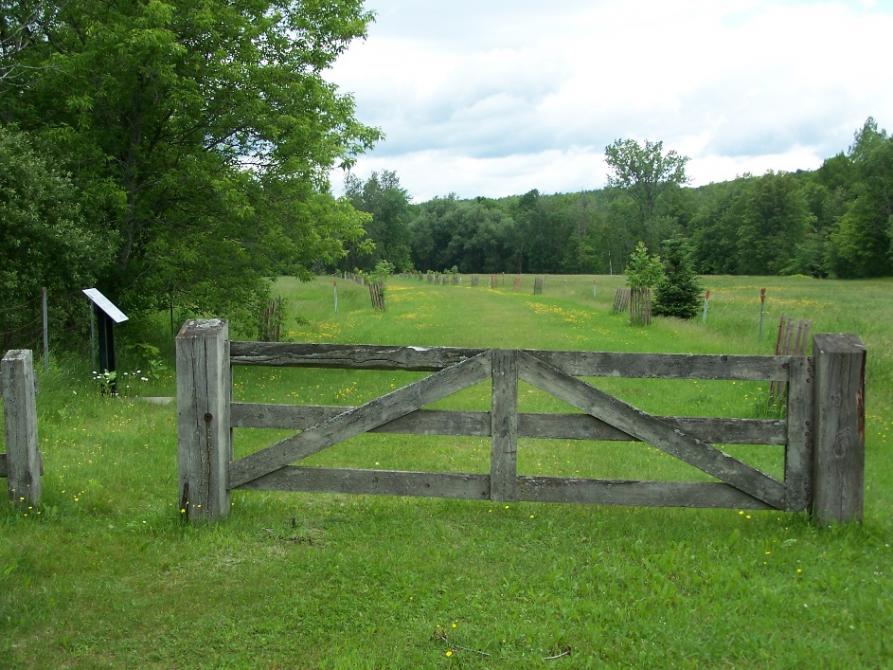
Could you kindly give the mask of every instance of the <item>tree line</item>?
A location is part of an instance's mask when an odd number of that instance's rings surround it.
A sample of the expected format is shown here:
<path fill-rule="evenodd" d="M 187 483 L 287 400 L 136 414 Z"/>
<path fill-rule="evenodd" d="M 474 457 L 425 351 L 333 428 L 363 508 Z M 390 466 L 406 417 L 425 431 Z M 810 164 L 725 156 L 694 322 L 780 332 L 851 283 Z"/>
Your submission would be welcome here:
<path fill-rule="evenodd" d="M 59 298 L 51 303 L 52 318 L 61 324 L 77 321 L 75 292 L 94 285 L 131 314 L 166 309 L 195 314 L 221 314 L 248 325 L 270 300 L 271 278 L 283 274 L 306 278 L 321 271 L 386 268 L 474 272 L 619 273 L 639 240 L 655 253 L 667 239 L 682 239 L 700 273 L 796 273 L 858 277 L 891 274 L 893 211 L 893 140 L 870 118 L 856 134 L 852 147 L 813 172 L 775 173 L 697 188 L 686 187 L 686 158 L 656 142 L 615 141 L 604 151 L 611 173 L 606 189 L 548 196 L 535 190 L 514 197 L 461 199 L 451 195 L 414 205 L 394 172 L 382 171 L 365 180 L 348 176 L 343 197 L 334 197 L 329 183 L 332 167 L 350 168 L 382 135 L 357 119 L 353 100 L 325 79 L 325 72 L 354 40 L 364 38 L 372 16 L 359 0 L 201 0 L 65 0 L 9 0 L 0 4 L 0 335 L 8 347 L 40 317 L 36 298 L 42 286 Z"/>
<path fill-rule="evenodd" d="M 852 147 L 825 161 L 818 170 L 743 176 L 734 180 L 695 188 L 686 187 L 686 158 L 664 148 L 661 142 L 618 140 L 606 148 L 606 161 L 612 171 L 605 189 L 569 194 L 544 195 L 535 190 L 513 197 L 461 199 L 451 195 L 412 205 L 395 172 L 374 173 L 365 183 L 352 177 L 345 191 L 355 207 L 372 215 L 374 224 L 368 230 L 376 251 L 352 256 L 344 262 L 362 268 L 384 257 L 400 269 L 441 270 L 454 268 L 460 272 L 593 273 L 620 273 L 639 240 L 651 250 L 659 253 L 667 240 L 686 239 L 696 271 L 705 274 L 801 274 L 819 277 L 873 277 L 893 274 L 893 139 L 870 117 L 854 136 Z"/>

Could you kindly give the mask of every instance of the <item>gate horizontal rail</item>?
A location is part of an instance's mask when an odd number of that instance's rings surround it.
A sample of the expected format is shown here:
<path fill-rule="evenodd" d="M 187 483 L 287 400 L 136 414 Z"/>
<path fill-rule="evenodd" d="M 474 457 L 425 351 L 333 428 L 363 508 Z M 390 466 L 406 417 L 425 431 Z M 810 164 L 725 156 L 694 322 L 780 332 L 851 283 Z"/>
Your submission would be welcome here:
<path fill-rule="evenodd" d="M 751 419 L 669 416 L 657 416 L 659 420 L 671 423 L 682 431 L 705 441 L 727 444 L 750 444 L 783 445 L 786 441 L 786 421 L 776 419 Z M 518 413 L 519 424 L 518 436 L 528 438 L 606 441 L 641 441 L 589 415 L 561 413 Z M 368 432 L 428 435 L 455 435 L 485 437 L 492 436 L 490 412 L 427 410 L 417 410 Z M 231 408 L 231 427 L 243 428 L 305 429 L 354 408 L 349 406 L 300 406 L 294 405 L 233 402 Z"/>
<path fill-rule="evenodd" d="M 366 345 L 230 342 L 225 321 L 187 321 L 177 338 L 181 506 L 191 519 L 216 519 L 228 514 L 231 489 L 253 489 L 631 505 L 810 510 L 818 522 L 861 519 L 864 436 L 862 432 L 865 348 L 854 335 L 815 335 L 813 356 L 751 356 L 435 348 Z M 578 377 L 684 378 L 784 382 L 789 390 L 785 419 L 651 416 L 589 385 Z M 696 482 L 605 480 L 517 475 L 516 463 L 518 438 L 647 442 L 705 472 L 720 481 Z M 299 406 L 231 401 L 231 365 L 254 365 L 352 369 L 424 371 L 435 373 L 360 406 Z M 490 474 L 420 472 L 295 466 L 294 462 L 362 432 L 489 437 L 492 445 Z M 784 481 L 779 481 L 722 452 L 715 444 L 782 445 L 785 453 Z M 300 433 L 234 462 L 232 454 L 232 428 L 290 428 Z M 519 413 L 516 388 L 520 378 L 578 407 L 582 413 Z M 425 405 L 484 380 L 491 380 L 491 411 L 424 410 Z"/>
<path fill-rule="evenodd" d="M 573 376 L 653 378 L 688 378 L 726 380 L 787 381 L 791 356 L 672 354 L 520 350 L 531 354 Z M 465 349 L 461 348 L 331 344 L 304 344 L 234 341 L 229 345 L 232 365 L 249 365 L 380 370 L 437 371 L 488 351 L 484 349 Z"/>

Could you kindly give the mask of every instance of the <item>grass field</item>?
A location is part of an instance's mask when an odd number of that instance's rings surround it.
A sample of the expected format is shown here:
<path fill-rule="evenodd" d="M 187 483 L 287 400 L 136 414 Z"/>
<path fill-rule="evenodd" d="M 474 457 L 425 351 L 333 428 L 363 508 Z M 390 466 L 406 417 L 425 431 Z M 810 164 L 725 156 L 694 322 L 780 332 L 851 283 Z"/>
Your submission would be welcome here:
<path fill-rule="evenodd" d="M 380 497 L 235 492 L 228 521 L 195 527 L 182 524 L 177 506 L 176 409 L 144 403 L 136 397 L 174 395 L 173 365 L 144 383 L 144 360 L 123 363 L 131 380 L 126 398 L 100 396 L 87 366 L 68 359 L 39 375 L 39 429 L 45 466 L 44 501 L 39 509 L 0 508 L 0 666 L 31 668 L 156 667 L 292 668 L 889 667 L 893 664 L 893 339 L 893 281 L 838 282 L 796 278 L 715 277 L 705 282 L 714 292 L 708 323 L 658 320 L 649 328 L 635 328 L 609 312 L 617 277 L 593 277 L 547 277 L 545 295 L 532 296 L 530 276 L 522 289 L 450 286 L 395 280 L 387 287 L 388 312 L 372 313 L 364 288 L 339 280 L 339 313 L 333 314 L 331 278 L 303 284 L 283 278 L 276 288 L 288 300 L 287 337 L 299 341 L 623 351 L 771 353 L 779 313 L 814 320 L 814 332 L 856 331 L 868 345 L 865 523 L 817 530 L 803 515 L 732 510 L 651 509 Z M 703 480 L 708 477 L 644 444 L 521 440 L 520 473 L 615 478 Z M 421 376 L 411 373 L 236 368 L 233 394 L 239 400 L 354 405 Z M 486 439 L 367 435 L 314 455 L 313 464 L 487 473 L 490 444 Z M 594 384 L 654 413 L 751 417 L 768 416 L 765 383 L 599 379 Z M 729 451 L 778 476 L 784 462 L 779 447 L 729 447 Z M 234 436 L 237 455 L 268 445 L 283 432 L 239 429 Z M 489 394 L 485 384 L 441 401 L 440 407 L 487 409 Z M 521 411 L 563 411 L 562 403 L 521 384 Z M 759 287 L 768 288 L 766 336 L 758 341 Z M 125 327 L 122 340 L 146 337 Z"/>

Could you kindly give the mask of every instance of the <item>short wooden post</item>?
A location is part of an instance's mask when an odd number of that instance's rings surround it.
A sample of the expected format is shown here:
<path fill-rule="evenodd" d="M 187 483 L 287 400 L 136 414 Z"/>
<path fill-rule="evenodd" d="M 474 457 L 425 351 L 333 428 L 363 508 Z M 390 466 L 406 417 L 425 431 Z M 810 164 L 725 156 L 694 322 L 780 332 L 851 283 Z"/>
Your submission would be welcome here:
<path fill-rule="evenodd" d="M 5 432 L 7 453 L 5 457 L 9 499 L 17 504 L 38 505 L 41 497 L 41 458 L 38 447 L 36 404 L 32 351 L 28 350 L 10 350 L 2 359 L 0 366 L 0 386 L 2 386 L 6 427 Z"/>
<path fill-rule="evenodd" d="M 760 292 L 760 316 L 758 332 L 758 339 L 762 340 L 763 336 L 764 328 L 765 306 L 766 298 L 766 289 L 761 287 Z"/>
<path fill-rule="evenodd" d="M 517 500 L 517 445 L 518 425 L 517 402 L 518 373 L 517 352 L 512 350 L 493 350 L 491 356 L 492 395 L 491 412 L 491 424 L 492 440 L 491 451 L 490 498 L 495 501 Z"/>
<path fill-rule="evenodd" d="M 230 355 L 227 323 L 219 319 L 186 321 L 176 338 L 177 396 L 178 416 L 179 510 L 188 520 L 213 520 L 227 517 L 230 505 L 228 486 L 228 470 L 232 457 L 232 447 L 230 418 L 231 388 Z"/>
<path fill-rule="evenodd" d="M 48 295 L 46 286 L 41 288 L 41 305 L 42 327 L 42 333 L 44 370 L 48 372 L 49 364 L 49 353 L 48 330 Z"/>
<path fill-rule="evenodd" d="M 864 483 L 864 392 L 866 349 L 858 336 L 851 334 L 819 334 L 813 338 L 814 370 L 814 445 L 812 513 L 814 520 L 820 524 L 835 522 L 861 521 L 863 513 Z"/>

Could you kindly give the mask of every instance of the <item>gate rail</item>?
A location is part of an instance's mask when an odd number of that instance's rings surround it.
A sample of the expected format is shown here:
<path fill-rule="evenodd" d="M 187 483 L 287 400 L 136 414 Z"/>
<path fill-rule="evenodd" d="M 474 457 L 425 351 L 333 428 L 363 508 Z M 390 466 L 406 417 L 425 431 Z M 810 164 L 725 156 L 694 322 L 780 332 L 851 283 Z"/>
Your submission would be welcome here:
<path fill-rule="evenodd" d="M 177 337 L 177 387 L 181 509 L 191 520 L 226 517 L 232 488 L 425 496 L 457 498 L 636 505 L 809 510 L 818 522 L 861 520 L 864 471 L 864 347 L 856 335 L 815 335 L 813 357 L 626 353 L 402 347 L 363 345 L 230 342 L 224 320 L 187 321 Z M 590 376 L 717 379 L 783 382 L 789 388 L 785 420 L 651 416 L 577 379 Z M 618 481 L 516 475 L 517 439 L 526 438 L 644 441 L 714 476 L 719 482 Z M 423 371 L 434 373 L 358 407 L 281 405 L 231 402 L 231 365 Z M 416 472 L 292 466 L 294 462 L 363 432 L 492 437 L 490 474 Z M 712 447 L 710 442 L 785 445 L 784 481 L 776 480 Z M 235 427 L 294 428 L 301 433 L 233 462 L 231 429 Z M 426 410 L 421 407 L 486 379 L 493 381 L 490 412 Z M 523 413 L 517 409 L 517 385 L 520 378 L 576 406 L 583 414 Z"/>

